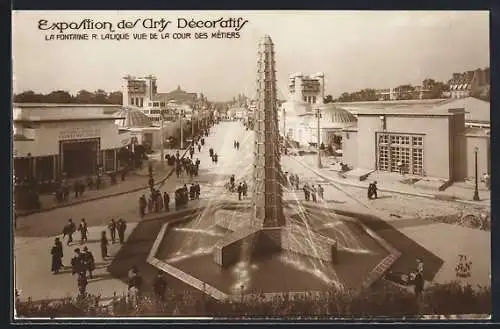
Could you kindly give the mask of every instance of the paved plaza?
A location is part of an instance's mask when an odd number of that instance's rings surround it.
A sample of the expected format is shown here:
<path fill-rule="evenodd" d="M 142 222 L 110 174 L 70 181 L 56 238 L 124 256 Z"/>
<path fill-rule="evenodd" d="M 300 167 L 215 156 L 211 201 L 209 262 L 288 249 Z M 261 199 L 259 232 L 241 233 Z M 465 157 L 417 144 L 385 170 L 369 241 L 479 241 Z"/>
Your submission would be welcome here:
<path fill-rule="evenodd" d="M 126 273 L 131 265 L 139 265 L 149 281 L 156 271 L 145 263 L 145 257 L 161 225 L 161 221 L 149 220 L 140 223 L 140 230 L 134 229 L 140 220 L 138 213 L 138 198 L 148 190 L 144 189 L 112 197 L 73 205 L 18 218 L 18 226 L 15 239 L 16 285 L 24 298 L 31 297 L 35 300 L 63 298 L 77 293 L 76 279 L 67 268 L 57 276 L 50 273 L 50 249 L 55 236 L 60 236 L 63 225 L 72 217 L 76 224 L 84 217 L 90 227 L 89 243 L 85 244 L 93 253 L 97 263 L 96 278 L 90 281 L 87 291 L 107 297 L 126 292 Z M 362 188 L 339 184 L 325 175 L 319 175 L 308 160 L 301 157 L 290 158 L 283 155 L 282 164 L 283 170 L 300 175 L 301 183 L 320 184 L 324 187 L 325 200 L 320 200 L 319 204 L 328 205 L 334 208 L 358 214 L 359 219 L 403 253 L 402 257 L 394 266 L 396 270 L 411 271 L 416 257 L 422 258 L 432 276 L 427 280 L 442 283 L 455 279 L 455 268 L 460 254 L 467 255 L 472 262 L 472 275 L 468 280 L 472 284 L 490 285 L 490 232 L 447 224 L 431 222 L 425 219 L 428 215 L 461 211 L 471 206 L 448 201 L 442 201 L 395 193 L 383 192 L 380 199 L 372 201 L 366 200 L 366 191 Z M 226 192 L 224 185 L 234 173 L 237 182 L 244 179 L 252 186 L 251 175 L 253 167 L 253 131 L 246 131 L 240 122 L 222 122 L 212 128 L 200 153 L 196 150 L 194 157 L 201 160 L 199 177 L 193 178 L 201 184 L 201 202 L 224 198 L 237 201 L 237 194 Z M 104 230 L 110 219 L 122 217 L 128 222 L 127 237 L 133 235 L 144 243 L 141 248 L 126 245 L 120 253 L 121 244 L 113 244 L 110 249 L 111 257 L 104 261 L 100 258 L 98 237 L 100 231 Z M 168 191 L 173 199 L 173 191 L 184 184 L 191 182 L 189 178 L 172 176 L 161 186 L 160 191 Z M 305 202 L 302 191 L 284 189 L 284 199 Z M 74 248 L 82 246 L 77 243 L 69 247 L 64 246 L 64 265 L 68 265 Z M 213 163 L 207 154 L 210 147 L 219 155 L 219 163 Z M 235 150 L 232 143 L 237 139 L 240 143 L 240 150 Z M 172 281 L 172 287 L 187 288 Z M 143 183 L 137 182 L 139 187 L 147 181 L 146 176 Z M 75 241 L 80 237 L 76 232 Z"/>

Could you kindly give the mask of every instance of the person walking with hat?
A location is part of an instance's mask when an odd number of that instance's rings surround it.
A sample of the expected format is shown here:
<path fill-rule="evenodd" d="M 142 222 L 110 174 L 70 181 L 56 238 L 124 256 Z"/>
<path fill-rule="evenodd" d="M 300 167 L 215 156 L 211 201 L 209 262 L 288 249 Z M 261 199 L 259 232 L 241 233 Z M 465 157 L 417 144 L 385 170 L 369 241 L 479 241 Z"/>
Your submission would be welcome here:
<path fill-rule="evenodd" d="M 114 219 L 115 218 L 112 218 L 108 225 L 108 229 L 110 233 L 111 238 L 113 245 L 116 241 L 116 223 Z"/>
<path fill-rule="evenodd" d="M 87 246 L 86 245 L 83 249 L 82 257 L 85 269 L 89 274 L 89 278 L 92 279 L 93 277 L 92 271 L 95 270 L 95 260 L 93 255 L 89 250 Z"/>
<path fill-rule="evenodd" d="M 51 270 L 54 274 L 58 274 L 62 266 L 62 259 L 63 255 L 62 248 L 60 250 L 59 245 L 60 243 L 59 238 L 55 238 L 54 245 L 51 250 L 52 261 Z"/>
<path fill-rule="evenodd" d="M 72 275 L 77 274 L 77 286 L 81 295 L 84 296 L 86 292 L 86 287 L 88 283 L 86 276 L 86 272 L 83 255 L 78 247 L 74 250 L 76 255 L 72 258 L 71 262 L 72 270 Z"/>
<path fill-rule="evenodd" d="M 108 248 L 109 242 L 106 235 L 106 231 L 102 231 L 101 233 L 100 246 L 102 259 L 105 260 L 108 256 Z"/>
<path fill-rule="evenodd" d="M 73 234 L 75 233 L 76 229 L 76 227 L 72 220 L 72 218 L 71 217 L 68 221 L 68 224 L 65 225 L 63 229 L 63 240 L 66 235 L 68 236 L 67 245 L 69 246 L 73 241 Z"/>
<path fill-rule="evenodd" d="M 88 227 L 85 218 L 82 218 L 81 222 L 79 225 L 78 229 L 80 232 L 81 237 L 80 242 L 80 244 L 84 244 L 83 243 L 88 241 Z"/>
<path fill-rule="evenodd" d="M 122 218 L 120 218 L 117 223 L 117 228 L 120 244 L 124 244 L 126 227 L 127 227 L 126 223 L 125 222 Z"/>

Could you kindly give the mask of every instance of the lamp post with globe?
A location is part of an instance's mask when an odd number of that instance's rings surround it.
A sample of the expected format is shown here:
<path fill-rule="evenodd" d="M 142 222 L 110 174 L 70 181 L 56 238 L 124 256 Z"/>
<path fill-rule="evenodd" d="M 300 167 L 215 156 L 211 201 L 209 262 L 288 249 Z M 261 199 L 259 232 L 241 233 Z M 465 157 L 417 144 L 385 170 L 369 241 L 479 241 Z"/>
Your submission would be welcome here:
<path fill-rule="evenodd" d="M 321 145 L 320 138 L 320 120 L 322 116 L 320 107 L 316 109 L 316 113 L 315 115 L 317 119 L 317 147 L 318 153 L 317 164 L 318 168 L 322 168 L 321 156 L 321 152 L 320 143 Z"/>
<path fill-rule="evenodd" d="M 473 198 L 474 201 L 478 201 L 480 200 L 478 190 L 478 153 L 479 149 L 478 147 L 474 147 L 475 163 L 475 188 Z"/>

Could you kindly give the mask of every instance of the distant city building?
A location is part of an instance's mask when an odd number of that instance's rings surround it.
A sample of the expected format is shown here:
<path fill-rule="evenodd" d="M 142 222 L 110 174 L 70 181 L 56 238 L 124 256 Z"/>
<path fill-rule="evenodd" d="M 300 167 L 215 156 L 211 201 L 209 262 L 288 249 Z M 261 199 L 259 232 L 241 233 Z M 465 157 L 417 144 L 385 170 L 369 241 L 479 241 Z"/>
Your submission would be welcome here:
<path fill-rule="evenodd" d="M 207 99 L 201 93 L 199 96 L 195 93 L 183 91 L 179 85 L 175 90 L 165 93 L 158 93 L 157 88 L 156 77 L 150 75 L 148 76 L 139 78 L 130 76 L 125 76 L 122 83 L 123 105 L 126 107 L 130 106 L 138 108 L 151 119 L 154 125 L 159 125 L 161 120 L 161 114 L 165 120 L 173 120 L 181 114 L 189 121 L 196 110 L 205 110 L 207 103 Z"/>
<path fill-rule="evenodd" d="M 376 93 L 378 100 L 383 101 L 393 100 L 397 99 L 393 88 L 385 88 L 383 89 L 378 89 L 377 88 Z"/>
<path fill-rule="evenodd" d="M 288 90 L 290 95 L 290 99 L 296 101 L 301 101 L 310 104 L 322 104 L 325 94 L 325 82 L 323 73 L 318 73 L 314 75 L 310 76 L 301 73 L 297 73 L 290 76 L 289 81 Z"/>
<path fill-rule="evenodd" d="M 287 101 L 283 102 L 278 102 L 279 106 L 278 115 L 280 135 L 287 137 L 289 141 L 297 143 L 299 145 L 305 146 L 316 142 L 316 135 L 311 131 L 310 122 L 314 116 L 314 110 L 324 103 L 325 89 L 325 78 L 323 73 L 319 73 L 312 75 L 305 75 L 301 73 L 295 73 L 290 76 L 288 88 L 289 96 Z"/>
<path fill-rule="evenodd" d="M 156 95 L 157 91 L 156 77 L 150 75 L 142 78 L 138 78 L 128 75 L 123 78 L 122 85 L 122 94 L 123 100 L 122 104 L 127 107 L 130 106 L 140 107 L 141 108 L 148 105 L 153 99 L 153 96 Z"/>
<path fill-rule="evenodd" d="M 470 96 L 475 93 L 480 94 L 486 91 L 489 91 L 490 85 L 490 71 L 489 67 L 484 69 L 478 69 L 465 72 L 461 73 L 453 73 L 452 78 L 448 81 L 450 97 L 453 98 L 462 98 Z"/>
<path fill-rule="evenodd" d="M 376 92 L 377 100 L 380 101 L 398 100 L 407 98 L 416 99 L 425 99 L 426 94 L 432 91 L 424 86 L 417 85 L 419 86 L 411 86 L 407 86 L 414 89 L 410 91 L 413 93 L 409 96 L 410 88 L 404 87 L 378 89 L 374 92 Z"/>

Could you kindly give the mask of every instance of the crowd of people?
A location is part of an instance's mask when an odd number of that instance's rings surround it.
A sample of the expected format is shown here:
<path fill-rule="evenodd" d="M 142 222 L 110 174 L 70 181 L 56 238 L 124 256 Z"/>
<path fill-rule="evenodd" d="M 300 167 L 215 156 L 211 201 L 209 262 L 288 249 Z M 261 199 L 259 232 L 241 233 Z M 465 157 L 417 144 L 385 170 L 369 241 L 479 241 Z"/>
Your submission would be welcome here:
<path fill-rule="evenodd" d="M 324 199 L 324 188 L 318 183 L 316 187 L 314 184 L 310 185 L 307 181 L 302 187 L 303 192 L 305 201 L 310 201 L 317 202 Z M 285 172 L 284 174 L 285 178 L 286 186 L 293 190 L 300 190 L 300 177 L 296 174 Z"/>
<path fill-rule="evenodd" d="M 314 184 L 310 185 L 306 182 L 303 187 L 304 196 L 306 201 L 311 201 L 311 200 L 316 203 L 317 202 L 324 199 L 324 188 L 319 184 L 318 183 L 316 187 Z"/>
<path fill-rule="evenodd" d="M 181 157 L 179 150 L 173 155 L 167 154 L 165 157 L 171 165 L 175 166 L 175 171 L 177 178 L 181 178 L 186 173 L 191 180 L 199 175 L 199 167 L 201 162 L 198 158 L 194 159 L 194 155 L 196 150 L 200 153 L 205 143 L 204 137 L 194 139 L 192 144 L 189 148 L 189 157 Z M 139 213 L 142 218 L 148 213 L 152 213 L 164 211 L 169 212 L 171 199 L 168 191 L 161 192 L 159 189 L 155 188 L 155 184 L 152 173 L 152 169 L 150 169 L 150 176 L 149 181 L 150 193 L 148 197 L 143 194 L 139 199 Z M 184 205 L 190 200 L 194 200 L 199 199 L 201 191 L 200 183 L 194 181 L 188 189 L 187 183 L 174 191 L 174 200 L 176 210 L 179 206 Z M 204 136 L 208 135 L 208 129 L 203 132 Z"/>
<path fill-rule="evenodd" d="M 225 188 L 230 192 L 234 192 L 238 193 L 238 200 L 241 200 L 247 196 L 248 190 L 248 185 L 244 179 L 236 184 L 236 179 L 234 174 L 232 175 L 231 175 L 229 180 L 230 181 L 225 184 Z"/>
<path fill-rule="evenodd" d="M 62 233 L 62 237 L 56 237 L 50 252 L 51 254 L 51 270 L 53 274 L 57 274 L 66 267 L 70 267 L 72 274 L 77 276 L 77 286 L 80 294 L 85 294 L 88 280 L 93 278 L 92 272 L 95 270 L 95 259 L 92 253 L 86 245 L 88 242 L 89 232 L 86 220 L 83 217 L 78 227 L 73 221 L 71 217 L 63 228 Z M 121 244 L 125 244 L 125 234 L 127 226 L 125 220 L 121 218 L 116 221 L 113 217 L 108 224 L 107 227 L 111 237 L 111 243 L 114 244 L 118 242 Z M 64 254 L 63 242 L 66 238 L 66 245 L 69 247 L 77 242 L 73 241 L 73 236 L 76 232 L 80 232 L 80 239 L 79 244 L 83 246 L 83 249 L 78 248 L 74 249 L 74 256 L 72 257 L 70 266 L 65 266 L 63 262 Z M 106 231 L 101 231 L 100 244 L 101 257 L 103 261 L 107 260 L 109 256 L 108 250 L 109 242 Z M 118 234 L 118 240 L 115 238 Z"/>

